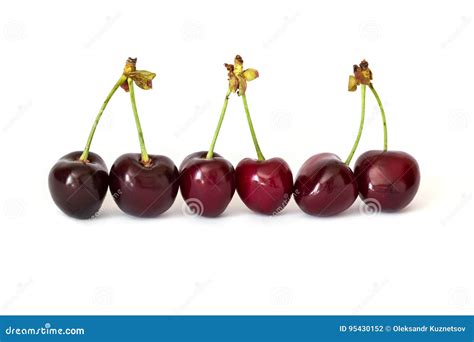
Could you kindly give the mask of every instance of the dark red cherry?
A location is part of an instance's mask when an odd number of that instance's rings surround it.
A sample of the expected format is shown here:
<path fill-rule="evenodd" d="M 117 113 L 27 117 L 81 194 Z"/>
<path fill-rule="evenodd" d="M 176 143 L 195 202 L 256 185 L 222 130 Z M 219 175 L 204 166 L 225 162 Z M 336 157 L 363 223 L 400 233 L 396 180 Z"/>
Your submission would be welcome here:
<path fill-rule="evenodd" d="M 246 206 L 250 209 L 256 212 L 268 215 L 276 214 L 283 210 L 290 200 L 293 189 L 293 177 L 289 166 L 282 158 L 274 158 L 260 161 L 255 159 L 245 158 L 236 166 L 236 186 L 238 194 Z"/>
<path fill-rule="evenodd" d="M 404 152 L 396 151 L 371 150 L 361 155 L 356 162 L 355 167 L 355 175 L 357 179 L 360 195 L 363 200 L 369 200 L 376 201 L 382 211 L 398 211 L 405 207 L 412 201 L 416 194 L 420 183 L 420 171 L 417 161 L 410 155 Z"/>
<path fill-rule="evenodd" d="M 130 153 L 120 156 L 114 163 L 109 174 L 110 191 L 115 201 L 121 210 L 130 215 L 141 217 L 155 217 L 167 211 L 172 205 L 177 195 L 179 184 L 179 173 L 175 165 L 172 160 L 165 156 L 157 155 L 148 155 L 151 160 L 151 164 L 146 166 L 141 163 L 141 155 L 137 153 Z"/>
<path fill-rule="evenodd" d="M 93 217 L 101 207 L 107 191 L 108 183 L 108 173 L 106 165 L 102 158 L 95 153 L 89 152 L 88 159 L 86 162 L 79 160 L 83 151 L 76 151 L 63 156 L 52 168 L 49 174 L 49 189 L 52 197 L 57 206 L 65 213 L 70 216 L 81 219 L 85 219 Z"/>
<path fill-rule="evenodd" d="M 350 207 L 356 199 L 358 195 L 357 183 L 351 169 L 334 154 L 330 153 L 323 153 L 312 156 L 302 166 L 297 175 L 294 188 L 294 197 L 299 207 L 308 214 L 318 216 L 331 216 L 342 212 Z"/>
<path fill-rule="evenodd" d="M 209 217 L 214 217 L 218 216 L 224 212 L 231 200 L 235 191 L 235 172 L 231 163 L 214 152 L 213 159 L 206 159 L 207 151 L 200 151 L 192 154 L 186 157 L 182 163 L 180 169 L 180 187 L 182 196 L 194 214 Z"/>

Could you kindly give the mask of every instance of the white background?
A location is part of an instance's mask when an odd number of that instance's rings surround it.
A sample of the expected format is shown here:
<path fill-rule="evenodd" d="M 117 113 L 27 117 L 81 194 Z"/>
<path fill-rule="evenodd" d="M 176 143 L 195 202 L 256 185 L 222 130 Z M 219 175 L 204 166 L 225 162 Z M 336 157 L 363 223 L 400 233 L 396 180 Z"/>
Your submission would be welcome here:
<path fill-rule="evenodd" d="M 474 31 L 472 2 L 358 2 L 245 1 L 227 2 L 193 1 L 143 2 L 135 1 L 12 1 L 2 4 L 0 15 L 1 114 L 0 263 L 0 314 L 468 314 L 473 312 L 474 297 L 472 201 L 473 183 L 473 45 Z M 118 211 L 109 193 L 98 218 L 82 222 L 67 217 L 54 206 L 47 187 L 47 173 L 58 158 L 71 151 L 82 149 L 93 120 L 105 96 L 120 75 L 126 57 L 138 57 L 138 67 L 157 72 L 153 91 L 137 91 L 138 106 L 149 153 L 169 155 L 178 165 L 187 154 L 208 148 L 228 85 L 224 62 L 231 63 L 236 53 L 242 54 L 246 67 L 258 68 L 261 77 L 248 85 L 248 100 L 261 147 L 266 157 L 281 156 L 289 162 L 295 175 L 305 159 L 318 152 L 333 152 L 345 159 L 358 129 L 360 95 L 347 92 L 347 81 L 353 65 L 365 57 L 371 64 L 375 83 L 387 111 L 390 149 L 407 151 L 418 159 L 423 177 L 418 195 L 407 209 L 397 214 L 364 215 L 359 199 L 345 214 L 323 220 L 302 214 L 293 201 L 281 215 L 266 218 L 249 212 L 236 196 L 224 216 L 213 220 L 183 215 L 181 195 L 169 211 L 158 219 L 136 219 Z M 128 95 L 118 90 L 105 113 L 91 148 L 110 164 L 124 152 L 140 152 Z M 234 163 L 255 154 L 240 99 L 232 96 L 216 150 Z M 376 103 L 368 91 L 366 128 L 356 157 L 365 150 L 382 148 L 382 128 Z"/>

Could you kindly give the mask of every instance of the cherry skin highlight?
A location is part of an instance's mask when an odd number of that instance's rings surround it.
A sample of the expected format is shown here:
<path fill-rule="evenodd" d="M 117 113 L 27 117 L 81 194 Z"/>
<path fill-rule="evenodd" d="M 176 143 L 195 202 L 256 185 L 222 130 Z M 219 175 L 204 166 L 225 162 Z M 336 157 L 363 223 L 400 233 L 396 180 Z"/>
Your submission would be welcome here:
<path fill-rule="evenodd" d="M 341 161 L 339 157 L 331 153 L 321 153 L 313 156 L 306 161 L 302 166 L 297 175 L 294 187 L 294 197 L 299 207 L 306 213 L 311 215 L 324 217 L 338 214 L 349 208 L 357 198 L 358 194 L 358 189 L 354 174 L 350 168 Z"/>
<path fill-rule="evenodd" d="M 207 151 L 202 151 L 193 153 L 184 159 L 180 167 L 180 188 L 182 196 L 194 214 L 207 217 L 215 217 L 221 215 L 225 210 L 233 197 L 235 190 L 235 170 L 231 163 L 216 153 L 214 153 L 212 159 L 206 159 Z"/>
<path fill-rule="evenodd" d="M 83 152 L 81 151 L 76 151 L 63 156 L 52 168 L 49 174 L 48 180 L 50 193 L 55 203 L 66 215 L 80 219 L 87 219 L 92 217 L 97 213 L 101 206 L 107 192 L 108 184 L 108 171 L 105 163 L 101 157 L 95 153 L 89 152 L 87 161 L 83 161 L 79 160 Z"/>
<path fill-rule="evenodd" d="M 179 173 L 174 163 L 168 157 L 159 155 L 148 155 L 150 159 L 150 163 L 145 166 L 141 161 L 141 156 L 138 152 L 121 155 L 114 163 L 109 174 L 110 191 L 116 203 L 122 211 L 133 216 L 144 217 L 155 217 L 167 211 L 172 205 L 177 195 L 179 184 Z"/>
<path fill-rule="evenodd" d="M 237 191 L 241 199 L 248 208 L 258 213 L 269 215 L 276 214 L 283 210 L 290 200 L 293 189 L 293 177 L 289 166 L 282 158 L 274 158 L 266 160 L 258 160 L 249 158 L 245 158 L 236 166 L 236 185 Z"/>
<path fill-rule="evenodd" d="M 420 183 L 420 171 L 417 161 L 410 155 L 404 152 L 398 151 L 392 151 L 372 150 L 366 152 L 359 157 L 355 165 L 355 175 L 357 179 L 360 196 L 364 201 L 375 201 L 382 211 L 392 212 L 400 210 L 404 208 L 412 201 L 416 194 Z"/>

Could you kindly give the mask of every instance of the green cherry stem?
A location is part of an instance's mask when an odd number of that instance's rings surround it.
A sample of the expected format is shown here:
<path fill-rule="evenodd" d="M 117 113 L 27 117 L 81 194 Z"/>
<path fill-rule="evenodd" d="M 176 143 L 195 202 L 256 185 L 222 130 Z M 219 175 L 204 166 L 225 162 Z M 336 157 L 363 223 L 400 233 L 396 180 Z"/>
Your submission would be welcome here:
<path fill-rule="evenodd" d="M 219 119 L 218 124 L 213 137 L 210 147 L 206 156 L 206 159 L 212 159 L 213 157 L 215 145 L 222 125 L 226 111 L 229 99 L 230 93 L 231 95 L 231 90 L 229 89 L 226 94 L 224 102 Z"/>
<path fill-rule="evenodd" d="M 252 122 L 249 110 L 247 101 L 245 93 L 241 95 L 243 102 L 244 107 L 246 114 L 248 123 L 251 134 L 258 158 L 259 162 L 265 160 L 260 148 L 258 142 Z"/>
<path fill-rule="evenodd" d="M 372 83 L 370 83 L 369 86 L 373 94 L 376 99 L 380 109 L 382 118 L 384 134 L 384 151 L 387 151 L 388 147 L 387 134 L 387 126 L 385 112 L 379 96 L 374 87 Z"/>
<path fill-rule="evenodd" d="M 366 85 L 362 84 L 361 85 L 361 115 L 359 129 L 357 136 L 351 151 L 345 162 L 346 165 L 349 165 L 358 146 L 362 133 L 364 125 L 365 115 L 365 109 L 366 89 Z"/>
<path fill-rule="evenodd" d="M 150 164 L 150 159 L 146 150 L 143 134 L 138 113 L 137 110 L 135 96 L 133 81 L 131 78 L 127 78 L 130 94 L 130 98 L 134 115 L 136 126 L 138 132 L 138 136 L 141 150 L 141 163 L 146 166 Z"/>
<path fill-rule="evenodd" d="M 97 127 L 103 113 L 109 101 L 112 97 L 121 84 L 125 82 L 127 78 L 124 74 L 120 78 L 111 90 L 107 96 L 98 114 L 97 115 L 90 132 L 89 136 L 87 140 L 86 145 L 80 158 L 80 161 L 86 162 L 88 159 L 89 152 L 92 141 Z"/>

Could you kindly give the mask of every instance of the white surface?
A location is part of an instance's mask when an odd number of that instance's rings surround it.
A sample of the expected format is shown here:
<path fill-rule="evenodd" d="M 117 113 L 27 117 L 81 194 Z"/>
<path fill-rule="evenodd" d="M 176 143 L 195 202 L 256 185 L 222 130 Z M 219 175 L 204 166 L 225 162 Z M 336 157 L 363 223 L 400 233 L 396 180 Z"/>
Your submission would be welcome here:
<path fill-rule="evenodd" d="M 0 314 L 472 314 L 474 305 L 472 168 L 474 27 L 472 2 L 405 2 L 275 2 L 160 2 L 103 1 L 99 2 L 13 1 L 3 4 L 0 14 L 1 113 L 0 290 Z M 224 62 L 231 63 L 236 52 L 244 56 L 245 66 L 259 69 L 261 78 L 248 84 L 248 100 L 261 147 L 266 157 L 283 156 L 295 172 L 311 154 L 329 151 L 346 158 L 358 128 L 360 95 L 346 92 L 348 74 L 363 57 L 370 61 L 375 83 L 388 112 L 389 148 L 403 150 L 418 158 L 423 178 L 417 198 L 407 210 L 398 214 L 368 216 L 360 213 L 360 200 L 345 214 L 327 219 L 308 217 L 293 203 L 278 217 L 261 217 L 247 211 L 237 196 L 224 216 L 216 220 L 183 216 L 180 194 L 171 210 L 158 219 L 135 219 L 119 212 L 109 194 L 99 218 L 82 222 L 64 216 L 53 204 L 46 185 L 49 168 L 65 153 L 83 148 L 89 129 L 103 99 L 120 74 L 126 57 L 138 57 L 138 67 L 157 72 L 153 91 L 137 91 L 138 106 L 149 153 L 169 155 L 178 165 L 188 153 L 209 148 L 227 85 Z M 111 102 L 98 129 L 92 148 L 110 164 L 122 153 L 139 151 L 128 95 L 119 91 Z M 255 155 L 241 101 L 233 95 L 216 149 L 235 164 L 243 157 Z M 367 149 L 382 148 L 382 131 L 376 102 L 368 92 L 366 129 L 356 156 Z"/>

